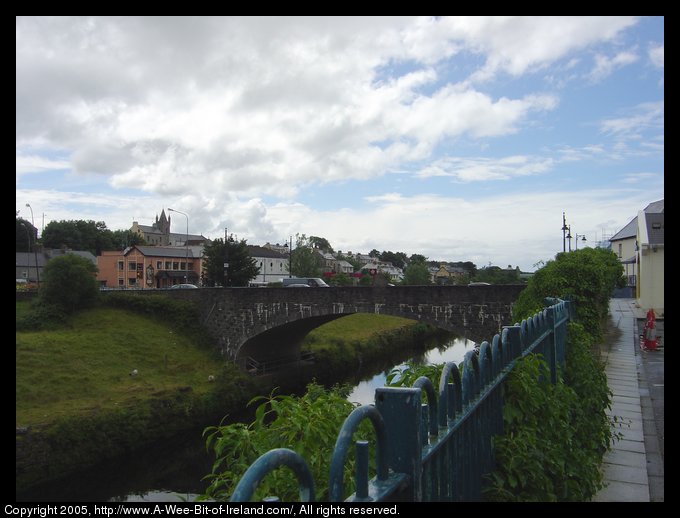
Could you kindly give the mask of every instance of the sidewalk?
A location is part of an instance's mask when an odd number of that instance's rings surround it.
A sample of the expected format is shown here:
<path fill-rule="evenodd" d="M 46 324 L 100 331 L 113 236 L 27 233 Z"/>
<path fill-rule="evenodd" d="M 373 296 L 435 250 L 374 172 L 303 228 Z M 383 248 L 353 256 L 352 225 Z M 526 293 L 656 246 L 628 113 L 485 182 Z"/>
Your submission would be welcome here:
<path fill-rule="evenodd" d="M 624 423 L 615 430 L 623 436 L 603 458 L 603 467 L 606 487 L 596 494 L 592 501 L 605 502 L 640 502 L 663 501 L 663 348 L 655 352 L 641 352 L 639 348 L 639 337 L 638 318 L 644 318 L 644 314 L 634 304 L 634 299 L 610 299 L 610 310 L 613 328 L 609 331 L 602 349 L 602 357 L 606 364 L 606 372 L 609 388 L 613 391 L 612 408 L 608 412 Z M 660 375 L 660 384 L 656 383 L 654 402 L 661 413 L 661 425 L 659 431 L 650 399 L 650 387 L 645 368 L 645 362 L 654 362 L 655 368 L 652 376 L 657 382 Z"/>

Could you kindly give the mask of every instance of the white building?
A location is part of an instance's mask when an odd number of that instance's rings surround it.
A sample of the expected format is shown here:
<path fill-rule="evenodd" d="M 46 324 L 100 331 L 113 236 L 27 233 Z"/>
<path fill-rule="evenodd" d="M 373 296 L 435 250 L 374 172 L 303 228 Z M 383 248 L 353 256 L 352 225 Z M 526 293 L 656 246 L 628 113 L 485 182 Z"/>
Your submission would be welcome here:
<path fill-rule="evenodd" d="M 637 283 L 638 269 L 636 265 L 636 261 L 638 226 L 639 216 L 634 218 L 616 234 L 610 238 L 611 248 L 623 266 L 627 281 L 627 286 L 634 289 Z M 650 203 L 642 212 L 646 214 L 664 214 L 664 200 L 660 200 L 655 202 Z"/>
<path fill-rule="evenodd" d="M 636 290 L 637 305 L 644 310 L 653 309 L 657 316 L 663 316 L 664 310 L 664 213 L 648 213 L 644 211 L 639 211 L 637 219 L 637 238 L 638 248 L 636 254 L 636 268 L 638 280 Z"/>
<path fill-rule="evenodd" d="M 285 277 L 289 277 L 289 255 L 277 252 L 267 247 L 248 245 L 248 249 L 251 256 L 256 260 L 256 264 L 259 268 L 259 272 L 255 279 L 252 280 L 250 284 L 256 286 L 263 286 L 270 283 L 279 282 Z"/>

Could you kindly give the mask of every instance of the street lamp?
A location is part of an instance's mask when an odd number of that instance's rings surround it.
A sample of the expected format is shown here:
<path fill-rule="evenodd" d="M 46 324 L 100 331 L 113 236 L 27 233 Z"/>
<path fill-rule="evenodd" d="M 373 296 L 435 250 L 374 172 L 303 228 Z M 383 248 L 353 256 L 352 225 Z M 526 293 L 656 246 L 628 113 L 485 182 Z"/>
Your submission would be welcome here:
<path fill-rule="evenodd" d="M 568 230 L 568 226 L 566 225 L 566 221 L 565 212 L 563 212 L 563 225 L 561 229 L 563 233 L 563 252 L 566 252 L 566 231 Z"/>
<path fill-rule="evenodd" d="M 35 238 L 33 244 L 33 249 L 35 261 L 36 273 L 38 287 L 40 285 L 39 270 L 37 256 L 37 251 L 35 245 L 35 240 L 36 242 Z M 34 221 L 33 211 L 31 205 L 28 203 L 26 203 L 26 207 L 30 208 L 31 213 L 32 223 L 33 228 L 36 229 L 36 240 L 37 238 L 37 230 L 35 226 Z M 30 246 L 30 239 L 29 241 L 29 248 Z"/>
<path fill-rule="evenodd" d="M 19 221 L 20 225 L 21 226 L 26 229 L 29 252 L 28 252 L 30 255 L 31 245 L 30 232 L 26 222 L 23 221 Z M 30 282 L 30 260 L 27 261 L 28 265 L 27 282 Z"/>
<path fill-rule="evenodd" d="M 567 234 L 566 238 L 568 239 L 569 245 L 569 252 L 571 252 L 571 238 L 572 240 L 570 225 L 568 225 L 567 228 Z"/>
<path fill-rule="evenodd" d="M 188 240 L 189 232 L 188 234 L 189 225 L 189 221 L 188 216 L 186 213 L 176 210 L 169 208 L 168 207 L 168 211 L 175 212 L 179 213 L 185 216 L 187 221 L 186 226 L 186 235 L 185 246 L 186 250 L 185 255 L 185 283 L 188 283 Z"/>
<path fill-rule="evenodd" d="M 585 242 L 586 241 L 586 237 L 584 234 L 580 234 L 580 236 L 577 232 L 575 235 L 575 247 L 577 251 L 578 249 L 578 245 L 579 237 L 581 237 L 581 240 Z"/>

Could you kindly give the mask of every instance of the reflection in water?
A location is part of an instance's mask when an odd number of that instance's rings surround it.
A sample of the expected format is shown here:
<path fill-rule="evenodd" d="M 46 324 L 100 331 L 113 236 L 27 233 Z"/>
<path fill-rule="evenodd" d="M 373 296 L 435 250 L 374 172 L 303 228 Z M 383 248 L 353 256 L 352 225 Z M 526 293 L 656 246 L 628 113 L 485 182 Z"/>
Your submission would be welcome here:
<path fill-rule="evenodd" d="M 465 354 L 475 348 L 475 343 L 464 338 L 456 338 L 416 356 L 409 360 L 412 364 L 420 366 L 425 365 L 433 365 L 452 361 L 458 364 L 463 361 Z M 384 387 L 387 376 L 392 369 L 392 367 L 358 384 L 348 397 L 349 401 L 364 405 L 374 403 L 375 388 Z M 407 362 L 404 362 L 393 367 L 393 368 L 402 366 Z"/>
<path fill-rule="evenodd" d="M 16 495 L 17 501 L 86 502 L 124 501 L 137 502 L 143 501 L 166 502 L 192 501 L 196 495 L 204 492 L 208 484 L 201 479 L 211 471 L 213 456 L 207 452 L 201 430 L 196 430 L 124 458 L 115 460 L 55 482 L 36 487 L 26 493 Z M 361 365 L 352 378 L 341 381 L 357 384 L 347 399 L 362 404 L 370 404 L 374 402 L 375 389 L 384 385 L 387 374 L 395 367 L 403 365 L 406 361 L 392 360 L 377 366 Z M 434 364 L 450 361 L 460 362 L 468 351 L 474 349 L 475 343 L 465 339 L 455 338 L 417 355 L 409 360 L 419 365 Z M 243 416 L 244 422 L 251 420 Z"/>

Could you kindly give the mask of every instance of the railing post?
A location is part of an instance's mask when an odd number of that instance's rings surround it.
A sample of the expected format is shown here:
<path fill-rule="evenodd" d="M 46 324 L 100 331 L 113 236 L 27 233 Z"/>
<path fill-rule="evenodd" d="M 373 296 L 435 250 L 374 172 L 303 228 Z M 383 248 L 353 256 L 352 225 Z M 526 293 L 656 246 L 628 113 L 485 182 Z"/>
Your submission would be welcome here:
<path fill-rule="evenodd" d="M 406 494 L 401 496 L 407 501 L 422 501 L 422 449 L 421 426 L 421 388 L 407 388 L 385 387 L 376 389 L 376 407 L 380 413 L 387 429 L 388 455 L 388 465 L 391 470 L 407 474 L 411 482 Z"/>
<path fill-rule="evenodd" d="M 557 348 L 558 332 L 556 324 L 555 306 L 554 305 L 547 307 L 547 324 L 550 330 L 550 336 L 546 344 L 544 353 L 546 361 L 548 364 L 550 369 L 551 381 L 553 385 L 557 383 Z"/>
<path fill-rule="evenodd" d="M 507 333 L 508 357 L 508 363 L 512 362 L 521 356 L 522 352 L 521 333 L 521 326 L 509 326 L 504 329 L 507 329 Z"/>

